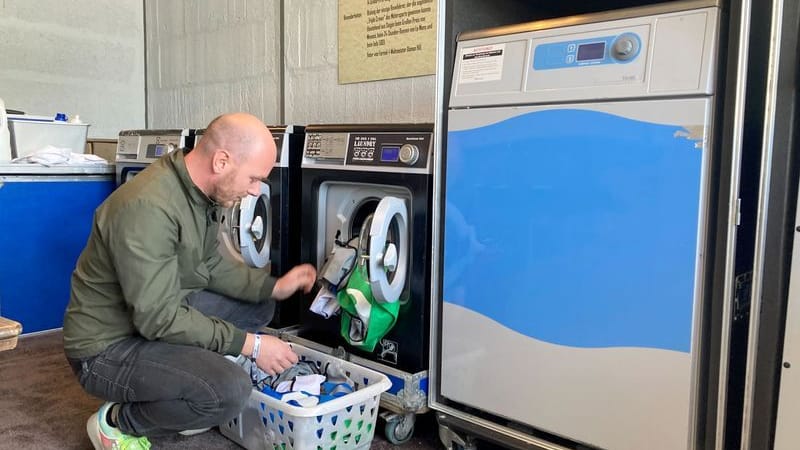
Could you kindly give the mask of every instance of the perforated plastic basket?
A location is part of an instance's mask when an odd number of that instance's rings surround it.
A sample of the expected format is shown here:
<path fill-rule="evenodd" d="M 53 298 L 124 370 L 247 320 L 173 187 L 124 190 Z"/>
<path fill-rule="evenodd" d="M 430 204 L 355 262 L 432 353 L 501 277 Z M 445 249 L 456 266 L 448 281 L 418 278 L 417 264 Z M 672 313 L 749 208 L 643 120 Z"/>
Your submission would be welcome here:
<path fill-rule="evenodd" d="M 220 426 L 220 430 L 223 435 L 249 450 L 334 450 L 368 449 L 374 435 L 381 393 L 389 389 L 391 383 L 385 375 L 326 354 L 295 344 L 291 345 L 301 359 L 319 363 L 338 362 L 356 386 L 356 391 L 312 407 L 293 406 L 253 389 L 246 408 L 239 416 L 228 423 Z"/>

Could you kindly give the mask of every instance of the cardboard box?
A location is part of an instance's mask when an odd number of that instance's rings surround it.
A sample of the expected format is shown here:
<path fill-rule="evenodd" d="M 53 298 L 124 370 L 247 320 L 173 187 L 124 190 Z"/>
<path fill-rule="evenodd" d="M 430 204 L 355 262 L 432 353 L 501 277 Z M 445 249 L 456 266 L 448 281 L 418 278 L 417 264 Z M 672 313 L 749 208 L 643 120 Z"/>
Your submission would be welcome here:
<path fill-rule="evenodd" d="M 101 157 L 112 163 L 114 163 L 116 159 L 117 139 L 88 139 L 86 145 L 85 153 L 89 154 L 93 154 Z"/>
<path fill-rule="evenodd" d="M 75 153 L 83 153 L 85 148 L 89 124 L 72 124 L 64 122 L 57 122 L 40 116 L 18 115 L 7 115 L 10 134 L 10 142 L 12 158 L 27 156 L 40 150 L 49 145 L 60 148 L 68 148 Z"/>

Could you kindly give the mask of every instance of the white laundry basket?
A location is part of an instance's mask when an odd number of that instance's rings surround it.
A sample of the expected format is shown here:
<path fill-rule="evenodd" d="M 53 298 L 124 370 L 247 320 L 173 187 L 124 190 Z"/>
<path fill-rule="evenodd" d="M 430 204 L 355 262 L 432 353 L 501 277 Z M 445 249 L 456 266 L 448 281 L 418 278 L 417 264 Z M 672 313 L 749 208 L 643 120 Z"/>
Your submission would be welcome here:
<path fill-rule="evenodd" d="M 356 391 L 312 407 L 293 406 L 255 390 L 252 391 L 247 407 L 239 416 L 228 423 L 220 426 L 220 430 L 223 435 L 249 450 L 343 450 L 368 449 L 374 435 L 381 394 L 391 386 L 389 379 L 383 374 L 297 344 L 291 344 L 300 359 L 324 364 L 330 362 L 338 363 L 356 385 Z"/>

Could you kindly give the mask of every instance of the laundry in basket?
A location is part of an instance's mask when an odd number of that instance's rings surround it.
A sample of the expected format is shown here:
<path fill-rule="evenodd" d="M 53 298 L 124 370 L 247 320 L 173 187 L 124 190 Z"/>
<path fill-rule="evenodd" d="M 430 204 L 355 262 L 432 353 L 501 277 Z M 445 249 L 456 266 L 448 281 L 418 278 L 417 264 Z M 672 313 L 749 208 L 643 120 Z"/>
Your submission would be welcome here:
<path fill-rule="evenodd" d="M 321 367 L 338 365 L 354 384 L 352 392 L 309 407 L 296 406 L 254 389 L 244 410 L 233 420 L 219 427 L 223 435 L 249 450 L 275 449 L 286 450 L 330 449 L 343 450 L 368 449 L 374 436 L 381 394 L 391 386 L 389 379 L 383 374 L 297 344 L 291 344 L 301 360 Z"/>
<path fill-rule="evenodd" d="M 255 388 L 265 394 L 295 406 L 314 406 L 344 395 L 354 392 L 355 382 L 349 378 L 339 362 L 322 364 L 306 360 L 299 362 L 292 367 L 277 375 L 271 376 L 257 368 L 252 362 L 248 361 L 251 366 L 249 370 Z"/>

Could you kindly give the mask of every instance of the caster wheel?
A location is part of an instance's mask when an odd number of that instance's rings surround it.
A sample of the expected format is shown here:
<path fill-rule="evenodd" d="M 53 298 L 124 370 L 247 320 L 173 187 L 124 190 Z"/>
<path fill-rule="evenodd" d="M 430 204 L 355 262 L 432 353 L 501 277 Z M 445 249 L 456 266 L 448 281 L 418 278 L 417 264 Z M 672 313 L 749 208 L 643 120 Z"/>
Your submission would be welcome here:
<path fill-rule="evenodd" d="M 385 438 L 391 443 L 397 445 L 403 444 L 409 441 L 413 435 L 414 431 L 414 421 L 405 419 L 401 416 L 386 420 L 385 431 Z"/>
<path fill-rule="evenodd" d="M 441 442 L 447 450 L 477 450 L 477 448 L 473 438 L 467 435 L 463 436 L 457 431 L 444 424 L 443 425 L 440 420 L 439 425 L 439 437 Z"/>

